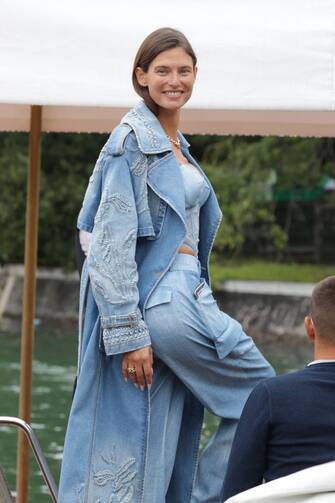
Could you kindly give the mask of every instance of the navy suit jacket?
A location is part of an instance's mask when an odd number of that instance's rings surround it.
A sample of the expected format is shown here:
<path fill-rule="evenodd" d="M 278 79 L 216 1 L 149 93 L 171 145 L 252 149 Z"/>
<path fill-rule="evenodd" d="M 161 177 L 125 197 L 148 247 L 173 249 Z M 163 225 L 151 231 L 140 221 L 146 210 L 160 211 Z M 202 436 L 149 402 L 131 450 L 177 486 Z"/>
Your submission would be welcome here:
<path fill-rule="evenodd" d="M 315 465 L 335 460 L 335 362 L 325 362 L 308 366 L 303 370 L 265 380 L 258 384 L 251 394 L 242 413 L 233 444 L 228 466 L 223 497 L 223 502 L 233 495 L 260 484 L 262 480 L 269 481 Z"/>

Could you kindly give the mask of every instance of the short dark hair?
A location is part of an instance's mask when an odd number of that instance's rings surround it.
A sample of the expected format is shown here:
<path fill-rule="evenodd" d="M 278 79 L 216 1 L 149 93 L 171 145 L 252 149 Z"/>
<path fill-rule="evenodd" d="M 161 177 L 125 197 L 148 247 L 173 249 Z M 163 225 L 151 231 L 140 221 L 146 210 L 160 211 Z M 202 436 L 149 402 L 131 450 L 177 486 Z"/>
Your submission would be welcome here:
<path fill-rule="evenodd" d="M 186 53 L 191 56 L 193 63 L 193 67 L 195 67 L 197 63 L 197 58 L 193 49 L 190 43 L 184 34 L 178 30 L 168 27 L 164 27 L 156 30 L 147 36 L 140 46 L 135 57 L 132 74 L 132 78 L 133 86 L 137 94 L 142 97 L 149 108 L 155 113 L 157 112 L 157 107 L 150 96 L 147 88 L 140 85 L 137 80 L 136 73 L 136 68 L 139 67 L 146 73 L 152 61 L 161 53 L 167 50 L 179 47 L 184 49 Z"/>
<path fill-rule="evenodd" d="M 335 276 L 330 276 L 317 283 L 313 290 L 311 300 L 311 316 L 316 330 L 319 336 L 335 341 Z"/>

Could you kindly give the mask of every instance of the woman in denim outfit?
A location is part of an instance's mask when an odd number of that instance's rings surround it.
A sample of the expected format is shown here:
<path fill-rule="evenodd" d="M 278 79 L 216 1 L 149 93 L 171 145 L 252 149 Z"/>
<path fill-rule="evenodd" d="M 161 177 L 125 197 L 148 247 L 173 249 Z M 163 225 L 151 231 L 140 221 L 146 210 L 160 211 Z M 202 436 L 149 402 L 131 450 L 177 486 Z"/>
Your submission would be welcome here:
<path fill-rule="evenodd" d="M 142 44 L 135 59 L 133 74 L 134 88 L 144 100 L 122 119 L 101 151 L 89 183 L 78 220 L 78 227 L 87 256 L 82 273 L 80 297 L 80 319 L 77 388 L 73 400 L 65 442 L 59 497 L 60 503 L 221 503 L 226 465 L 237 422 L 250 391 L 262 378 L 273 376 L 273 370 L 238 323 L 219 309 L 211 293 L 208 266 L 209 256 L 221 218 L 221 212 L 209 180 L 188 151 L 189 145 L 178 129 L 180 110 L 191 96 L 197 71 L 195 55 L 185 35 L 169 27 L 151 33 Z M 204 408 L 221 418 L 219 428 L 198 460 L 198 451 Z"/>

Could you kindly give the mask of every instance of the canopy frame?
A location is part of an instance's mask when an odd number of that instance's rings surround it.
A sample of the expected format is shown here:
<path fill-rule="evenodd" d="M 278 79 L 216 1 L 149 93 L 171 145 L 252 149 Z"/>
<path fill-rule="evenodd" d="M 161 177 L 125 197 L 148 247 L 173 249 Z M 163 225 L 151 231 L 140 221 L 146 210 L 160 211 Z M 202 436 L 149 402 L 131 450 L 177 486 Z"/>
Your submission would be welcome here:
<path fill-rule="evenodd" d="M 27 181 L 26 214 L 25 239 L 24 278 L 23 311 L 21 335 L 21 363 L 20 386 L 19 415 L 26 423 L 30 423 L 31 417 L 32 375 L 32 369 L 34 338 L 34 325 L 36 290 L 36 279 L 38 236 L 38 225 L 40 181 L 41 147 L 42 106 L 32 106 L 31 111 L 29 145 L 29 165 Z M 17 495 L 16 503 L 26 503 L 28 497 L 29 475 L 29 444 L 24 433 L 19 430 L 18 439 L 17 472 L 17 481 L 16 485 Z"/>

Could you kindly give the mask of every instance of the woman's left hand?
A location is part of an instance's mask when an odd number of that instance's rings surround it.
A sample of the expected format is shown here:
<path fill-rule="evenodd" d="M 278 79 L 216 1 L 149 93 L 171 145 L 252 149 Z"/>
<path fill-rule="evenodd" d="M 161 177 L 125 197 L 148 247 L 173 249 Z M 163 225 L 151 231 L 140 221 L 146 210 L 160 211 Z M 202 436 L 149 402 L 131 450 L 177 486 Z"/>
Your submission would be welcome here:
<path fill-rule="evenodd" d="M 151 346 L 147 347 L 124 353 L 122 364 L 122 370 L 123 376 L 126 381 L 129 377 L 131 379 L 134 385 L 140 386 L 140 387 L 143 392 L 146 383 L 150 391 L 152 382 L 153 370 L 153 354 Z"/>

